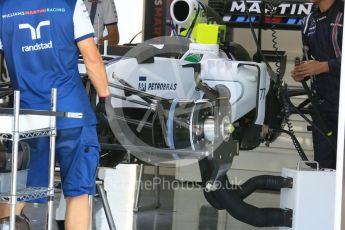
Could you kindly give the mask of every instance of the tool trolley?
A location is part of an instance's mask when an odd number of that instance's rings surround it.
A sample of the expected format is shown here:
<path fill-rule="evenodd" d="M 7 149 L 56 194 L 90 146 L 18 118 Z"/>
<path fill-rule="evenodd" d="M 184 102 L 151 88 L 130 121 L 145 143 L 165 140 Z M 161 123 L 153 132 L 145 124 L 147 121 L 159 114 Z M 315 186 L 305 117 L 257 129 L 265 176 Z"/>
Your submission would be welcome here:
<path fill-rule="evenodd" d="M 56 117 L 60 116 L 74 118 L 81 118 L 83 114 L 79 113 L 57 112 L 56 107 L 57 93 L 56 89 L 52 89 L 51 94 L 51 110 L 32 110 L 20 109 L 20 91 L 14 91 L 14 103 L 13 108 L 0 108 L 0 141 L 12 141 L 12 147 L 11 182 L 11 188 L 10 192 L 6 192 L 0 193 L 0 202 L 8 202 L 10 205 L 10 230 L 15 230 L 16 209 L 16 205 L 18 201 L 22 202 L 47 197 L 48 201 L 47 229 L 51 230 L 53 222 L 53 208 L 54 186 L 55 158 L 56 121 Z M 34 138 L 45 137 L 50 136 L 49 171 L 49 180 L 48 187 L 28 187 L 24 189 L 17 189 L 18 161 L 18 147 L 19 141 Z"/>

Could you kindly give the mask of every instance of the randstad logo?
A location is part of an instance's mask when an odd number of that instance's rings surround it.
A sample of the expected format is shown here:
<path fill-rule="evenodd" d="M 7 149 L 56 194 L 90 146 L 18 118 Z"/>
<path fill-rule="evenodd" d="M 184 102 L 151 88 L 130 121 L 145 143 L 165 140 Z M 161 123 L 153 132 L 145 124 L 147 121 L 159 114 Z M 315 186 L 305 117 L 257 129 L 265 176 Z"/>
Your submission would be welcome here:
<path fill-rule="evenodd" d="M 36 40 L 41 38 L 41 27 L 48 26 L 50 25 L 50 21 L 48 20 L 46 21 L 41 21 L 36 28 L 32 27 L 31 25 L 26 23 L 27 24 L 19 24 L 19 29 L 29 29 L 31 33 L 32 40 Z"/>
<path fill-rule="evenodd" d="M 19 29 L 22 30 L 30 30 L 31 38 L 33 40 L 37 40 L 41 39 L 41 28 L 43 27 L 50 26 L 50 21 L 48 20 L 44 21 L 42 21 L 38 24 L 36 28 L 35 28 L 31 25 L 27 23 L 23 24 L 19 24 Z M 22 46 L 22 52 L 28 52 L 41 50 L 54 48 L 53 47 L 52 41 L 51 41 L 47 43 L 42 43 L 44 42 L 33 44 L 35 45 Z"/>

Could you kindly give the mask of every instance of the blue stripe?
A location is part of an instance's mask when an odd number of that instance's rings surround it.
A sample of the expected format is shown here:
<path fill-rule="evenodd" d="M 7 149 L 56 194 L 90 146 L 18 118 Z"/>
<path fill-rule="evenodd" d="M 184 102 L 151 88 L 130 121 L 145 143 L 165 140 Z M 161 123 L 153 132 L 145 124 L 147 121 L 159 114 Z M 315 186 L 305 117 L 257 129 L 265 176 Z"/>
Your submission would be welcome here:
<path fill-rule="evenodd" d="M 84 40 L 91 37 L 94 37 L 94 33 L 90 33 L 88 34 L 87 34 L 76 39 L 74 40 L 77 42 Z"/>
<path fill-rule="evenodd" d="M 289 18 L 287 22 L 287 24 L 295 24 L 297 20 L 296 18 Z"/>
<path fill-rule="evenodd" d="M 242 16 L 238 16 L 236 20 L 238 22 L 244 22 L 246 18 L 247 17 Z"/>
<path fill-rule="evenodd" d="M 247 21 L 248 23 L 250 18 L 250 20 L 251 22 L 255 22 L 256 18 L 254 15 L 253 17 L 248 18 L 250 17 L 248 17 Z"/>
<path fill-rule="evenodd" d="M 174 118 L 175 110 L 177 105 L 177 101 L 174 100 L 172 103 L 169 111 L 167 123 L 168 139 L 170 149 L 175 149 L 174 140 L 174 131 L 173 133 L 174 127 Z"/>
<path fill-rule="evenodd" d="M 147 79 L 147 77 L 145 76 L 139 76 L 139 81 L 146 81 Z"/>

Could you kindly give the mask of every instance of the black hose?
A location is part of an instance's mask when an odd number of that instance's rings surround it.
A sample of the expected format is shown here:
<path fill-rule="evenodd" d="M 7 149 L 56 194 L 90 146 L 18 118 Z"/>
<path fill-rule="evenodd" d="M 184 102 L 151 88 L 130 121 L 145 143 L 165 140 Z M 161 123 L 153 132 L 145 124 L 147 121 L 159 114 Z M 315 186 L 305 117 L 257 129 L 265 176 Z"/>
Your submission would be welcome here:
<path fill-rule="evenodd" d="M 278 208 L 259 208 L 249 204 L 245 203 L 238 192 L 229 190 L 223 188 L 213 192 L 215 196 L 222 204 L 230 215 L 239 220 L 250 225 L 258 227 L 268 227 L 281 226 L 292 227 L 292 210 L 285 210 Z"/>
<path fill-rule="evenodd" d="M 221 201 L 219 199 L 214 192 L 206 192 L 204 189 L 204 194 L 205 198 L 210 205 L 214 208 L 218 210 L 224 210 L 225 208 L 224 203 Z"/>
<path fill-rule="evenodd" d="M 257 189 L 276 190 L 283 188 L 292 187 L 292 179 L 266 175 L 252 178 L 242 185 L 238 186 L 231 185 L 226 174 L 219 177 L 217 185 L 218 189 L 217 190 L 208 192 L 204 191 L 205 199 L 215 208 L 219 210 L 226 209 L 228 213 L 237 219 L 245 223 L 258 227 L 286 226 L 291 227 L 292 223 L 292 211 L 278 208 L 258 208 L 243 201 L 243 199 L 251 194 Z M 210 180 L 210 175 L 214 170 L 216 165 L 214 160 L 202 159 L 199 164 L 203 186 Z"/>
<path fill-rule="evenodd" d="M 250 195 L 256 190 L 260 189 L 265 190 L 278 191 L 283 188 L 290 187 L 292 187 L 292 179 L 286 178 L 279 176 L 265 175 L 261 175 L 259 176 L 253 177 L 248 180 L 243 184 L 239 186 L 239 192 L 241 199 L 244 199 Z"/>

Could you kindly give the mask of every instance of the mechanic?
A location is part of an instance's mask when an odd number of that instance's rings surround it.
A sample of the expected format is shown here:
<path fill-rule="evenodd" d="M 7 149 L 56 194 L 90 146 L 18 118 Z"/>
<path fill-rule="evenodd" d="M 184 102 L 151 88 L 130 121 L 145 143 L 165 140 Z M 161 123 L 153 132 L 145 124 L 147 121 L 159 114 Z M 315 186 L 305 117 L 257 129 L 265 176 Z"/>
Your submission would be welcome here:
<path fill-rule="evenodd" d="M 66 207 L 65 228 L 71 230 L 88 229 L 90 211 L 88 201 L 88 196 L 95 193 L 95 177 L 99 156 L 99 145 L 95 126 L 96 118 L 81 80 L 78 69 L 78 62 L 79 50 L 83 57 L 89 77 L 95 88 L 99 97 L 103 98 L 109 96 L 108 84 L 104 65 L 94 41 L 94 30 L 90 21 L 88 12 L 82 0 L 38 1 L 4 0 L 0 2 L 1 17 L 0 22 L 1 48 L 4 53 L 13 89 L 21 91 L 21 109 L 50 110 L 51 88 L 57 88 L 57 111 L 74 112 L 83 112 L 83 119 L 57 117 L 56 159 L 60 165 L 63 192 L 67 203 Z M 34 187 L 47 187 L 49 170 L 49 137 L 29 139 L 31 151 L 27 185 Z M 0 218 L 8 218 L 9 208 L 3 204 L 0 208 Z M 18 205 L 17 214 L 20 214 L 23 204 Z"/>
<path fill-rule="evenodd" d="M 94 27 L 97 39 L 99 44 L 103 44 L 104 40 L 108 40 L 108 45 L 117 45 L 119 42 L 119 33 L 117 24 L 118 22 L 118 18 L 114 0 L 83 0 L 89 12 L 91 21 Z M 106 28 L 107 35 L 103 37 Z"/>
<path fill-rule="evenodd" d="M 292 77 L 297 81 L 301 81 L 310 76 L 311 76 L 311 86 L 314 104 L 312 116 L 313 122 L 315 126 L 320 128 L 324 134 L 320 133 L 313 126 L 312 135 L 313 133 L 314 157 L 315 161 L 318 161 L 321 168 L 336 168 L 336 156 L 337 136 L 338 116 L 340 81 L 340 72 L 343 26 L 344 2 L 339 0 L 309 0 L 318 6 L 312 13 L 305 18 L 302 27 L 302 39 L 305 51 L 308 51 L 308 55 L 312 59 L 303 62 L 295 67 L 291 72 Z"/>

